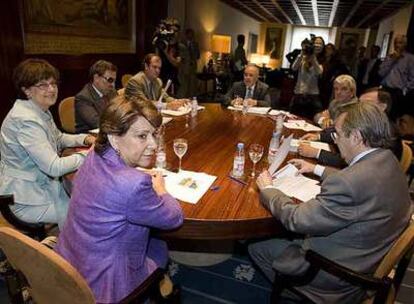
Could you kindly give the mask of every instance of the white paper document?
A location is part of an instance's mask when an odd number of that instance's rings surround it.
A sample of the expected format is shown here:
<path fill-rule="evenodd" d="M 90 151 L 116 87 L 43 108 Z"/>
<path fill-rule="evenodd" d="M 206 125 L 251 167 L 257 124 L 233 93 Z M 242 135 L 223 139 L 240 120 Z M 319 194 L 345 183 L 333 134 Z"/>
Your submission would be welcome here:
<path fill-rule="evenodd" d="M 282 144 L 279 148 L 278 151 L 275 156 L 274 160 L 271 165 L 270 165 L 268 170 L 271 175 L 273 175 L 280 166 L 285 160 L 288 153 L 289 153 L 291 141 L 293 137 L 292 133 L 289 137 L 284 139 Z"/>
<path fill-rule="evenodd" d="M 248 109 L 247 113 L 253 114 L 257 114 L 266 115 L 269 111 L 272 108 L 268 107 L 248 107 Z M 231 110 L 238 111 L 242 111 L 243 107 L 244 106 L 238 105 L 236 106 L 228 106 L 228 109 Z"/>
<path fill-rule="evenodd" d="M 300 174 L 298 176 L 298 170 L 293 164 L 288 164 L 282 168 L 274 174 L 275 179 L 273 179 L 273 186 L 288 196 L 296 198 L 304 202 L 316 197 L 320 192 L 321 187 L 318 185 L 318 181 L 308 178 Z"/>
<path fill-rule="evenodd" d="M 296 116 L 287 111 L 279 110 L 272 109 L 268 114 L 272 116 L 284 115 L 285 116 L 292 118 L 296 117 Z"/>
<path fill-rule="evenodd" d="M 179 200 L 193 204 L 196 204 L 207 191 L 213 183 L 217 177 L 203 173 L 182 170 L 178 173 L 166 171 L 165 183 L 167 191 L 174 197 Z"/>
<path fill-rule="evenodd" d="M 170 117 L 162 117 L 162 125 L 164 125 L 173 120 L 172 119 L 171 117 Z"/>
<path fill-rule="evenodd" d="M 291 144 L 290 151 L 293 152 L 297 152 L 298 147 L 300 143 L 302 143 L 309 144 L 311 147 L 321 150 L 331 151 L 330 150 L 329 144 L 322 142 L 314 141 L 302 140 L 296 139 L 292 139 Z"/>
<path fill-rule="evenodd" d="M 322 129 L 309 123 L 308 123 L 304 120 L 290 120 L 286 122 L 285 121 L 284 125 L 286 128 L 293 129 L 299 129 L 303 130 L 307 132 L 311 132 L 322 131 Z"/>
<path fill-rule="evenodd" d="M 189 107 L 182 107 L 177 110 L 162 109 L 161 112 L 163 114 L 173 116 L 182 116 L 187 114 L 191 112 L 191 108 Z"/>

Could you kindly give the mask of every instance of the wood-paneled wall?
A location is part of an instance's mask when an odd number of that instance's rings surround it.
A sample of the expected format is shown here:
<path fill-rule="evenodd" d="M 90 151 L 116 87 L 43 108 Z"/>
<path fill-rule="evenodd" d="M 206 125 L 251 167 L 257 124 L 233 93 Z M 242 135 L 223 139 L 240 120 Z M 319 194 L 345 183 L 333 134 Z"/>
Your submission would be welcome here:
<path fill-rule="evenodd" d="M 57 106 L 60 100 L 68 96 L 72 96 L 78 92 L 88 80 L 88 69 L 96 60 L 101 59 L 107 60 L 113 62 L 118 68 L 118 75 L 121 76 L 126 73 L 136 73 L 141 67 L 141 62 L 145 53 L 152 51 L 151 40 L 153 31 L 160 20 L 167 16 L 168 1 L 164 0 L 137 0 L 135 13 L 136 17 L 136 54 L 96 54 L 74 55 L 58 55 L 48 54 L 32 56 L 28 56 L 24 54 L 24 45 L 23 10 L 23 0 L 16 1 L 0 1 L 0 91 L 1 95 L 0 110 L 0 121 L 2 121 L 12 106 L 16 97 L 16 93 L 12 81 L 12 73 L 15 66 L 22 60 L 29 57 L 36 57 L 46 59 L 53 65 L 58 68 L 61 74 L 61 84 L 59 88 L 59 95 L 57 104 L 51 108 L 57 124 L 59 124 L 57 113 Z M 121 86 L 120 81 L 120 77 L 118 77 L 117 87 Z"/>

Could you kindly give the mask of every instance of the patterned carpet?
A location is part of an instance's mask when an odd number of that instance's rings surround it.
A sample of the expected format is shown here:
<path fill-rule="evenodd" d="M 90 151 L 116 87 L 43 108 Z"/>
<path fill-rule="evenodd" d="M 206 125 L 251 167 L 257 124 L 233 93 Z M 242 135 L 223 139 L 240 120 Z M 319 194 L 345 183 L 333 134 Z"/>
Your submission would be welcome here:
<path fill-rule="evenodd" d="M 264 276 L 254 267 L 246 256 L 234 255 L 226 261 L 213 266 L 203 267 L 186 266 L 172 261 L 169 266 L 169 272 L 175 284 L 180 284 L 182 291 L 182 304 L 214 304 L 219 303 L 226 304 L 269 303 L 270 293 L 271 287 L 269 282 L 265 280 Z M 397 298 L 397 303 L 406 304 L 414 304 L 414 260 L 413 258 L 405 277 Z M 7 296 L 6 285 L 0 276 L 0 304 L 6 304 L 10 303 Z"/>

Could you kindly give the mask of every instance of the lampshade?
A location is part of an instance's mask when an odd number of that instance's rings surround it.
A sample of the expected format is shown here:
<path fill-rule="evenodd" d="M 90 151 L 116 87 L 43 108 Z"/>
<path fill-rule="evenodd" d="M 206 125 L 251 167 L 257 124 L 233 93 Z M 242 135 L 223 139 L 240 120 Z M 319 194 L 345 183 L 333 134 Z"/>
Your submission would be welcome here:
<path fill-rule="evenodd" d="M 267 65 L 268 64 L 270 60 L 270 56 L 268 55 L 264 55 L 256 53 L 252 53 L 250 56 L 250 58 L 249 62 L 251 63 L 259 66 L 263 65 Z"/>
<path fill-rule="evenodd" d="M 220 53 L 229 54 L 231 49 L 231 36 L 219 35 L 214 35 L 212 36 L 211 45 L 211 51 L 216 53 Z"/>

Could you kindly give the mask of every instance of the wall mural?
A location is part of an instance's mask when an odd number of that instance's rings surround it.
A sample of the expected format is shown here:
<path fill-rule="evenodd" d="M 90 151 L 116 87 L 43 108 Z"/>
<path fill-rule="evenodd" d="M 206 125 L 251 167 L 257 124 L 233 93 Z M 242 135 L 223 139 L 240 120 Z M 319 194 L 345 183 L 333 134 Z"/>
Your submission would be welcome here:
<path fill-rule="evenodd" d="M 24 0 L 25 51 L 32 54 L 39 53 L 129 53 L 134 52 L 133 31 L 132 21 L 133 1 L 127 0 Z"/>

